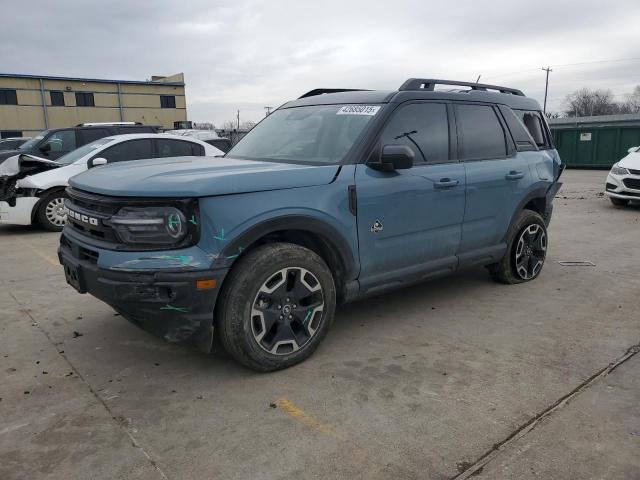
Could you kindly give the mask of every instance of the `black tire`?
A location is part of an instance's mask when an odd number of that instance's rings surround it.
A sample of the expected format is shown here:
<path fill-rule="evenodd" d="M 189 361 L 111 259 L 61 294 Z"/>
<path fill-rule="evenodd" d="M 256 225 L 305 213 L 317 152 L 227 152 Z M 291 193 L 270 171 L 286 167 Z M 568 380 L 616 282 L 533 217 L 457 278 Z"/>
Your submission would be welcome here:
<path fill-rule="evenodd" d="M 267 372 L 286 368 L 301 362 L 311 355 L 326 335 L 334 318 L 336 302 L 336 294 L 333 276 L 323 259 L 312 251 L 298 245 L 286 243 L 273 243 L 260 246 L 242 256 L 233 267 L 224 283 L 216 313 L 217 334 L 225 350 L 239 362 L 256 371 Z M 293 340 L 286 340 L 288 334 Z"/>
<path fill-rule="evenodd" d="M 609 197 L 611 202 L 614 206 L 621 207 L 627 206 L 629 204 L 629 200 L 625 199 L 621 199 L 613 197 Z"/>
<path fill-rule="evenodd" d="M 543 267 L 546 256 L 547 238 L 547 231 L 545 222 L 541 215 L 531 210 L 523 210 L 512 225 L 507 236 L 507 252 L 501 261 L 488 267 L 491 276 L 495 281 L 506 284 L 517 284 L 535 279 L 540 273 Z M 530 243 L 528 239 L 534 236 L 535 231 L 535 237 Z"/>
<path fill-rule="evenodd" d="M 64 208 L 64 199 L 68 198 L 64 190 L 58 190 L 50 193 L 44 196 L 39 203 L 38 209 L 36 213 L 36 218 L 41 227 L 49 231 L 59 232 L 63 229 L 65 221 L 61 219 L 61 213 L 60 208 Z"/>

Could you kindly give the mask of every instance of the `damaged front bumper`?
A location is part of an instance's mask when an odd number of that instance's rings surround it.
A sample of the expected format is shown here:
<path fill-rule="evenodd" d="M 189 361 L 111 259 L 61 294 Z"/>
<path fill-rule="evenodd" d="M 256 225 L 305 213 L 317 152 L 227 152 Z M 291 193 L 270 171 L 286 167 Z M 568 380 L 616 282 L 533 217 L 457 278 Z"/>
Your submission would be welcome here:
<path fill-rule="evenodd" d="M 192 341 L 201 350 L 207 353 L 211 350 L 213 338 L 215 304 L 220 287 L 228 269 L 189 271 L 123 271 L 105 269 L 97 266 L 96 261 L 98 252 L 84 247 L 62 233 L 58 254 L 60 263 L 64 266 L 66 281 L 80 293 L 89 293 L 111 306 L 128 320 L 170 342 Z M 210 288 L 199 290 L 196 283 L 200 280 L 208 280 Z"/>

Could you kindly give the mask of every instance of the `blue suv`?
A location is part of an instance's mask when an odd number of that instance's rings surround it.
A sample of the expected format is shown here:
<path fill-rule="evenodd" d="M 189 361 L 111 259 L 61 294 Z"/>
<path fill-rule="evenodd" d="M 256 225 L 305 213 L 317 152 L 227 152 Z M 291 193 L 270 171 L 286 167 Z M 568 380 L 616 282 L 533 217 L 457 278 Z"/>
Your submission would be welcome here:
<path fill-rule="evenodd" d="M 59 257 L 70 285 L 109 304 L 129 320 L 163 336 L 167 341 L 193 340 L 203 351 L 210 352 L 216 336 L 235 360 L 262 372 L 288 367 L 309 357 L 326 335 L 333 320 L 336 305 L 478 265 L 486 266 L 494 280 L 509 284 L 531 281 L 541 273 L 547 250 L 547 228 L 563 167 L 538 103 L 514 88 L 432 79 L 409 79 L 396 91 L 318 89 L 280 107 L 261 122 L 222 158 L 185 157 L 115 164 L 93 169 L 70 180 L 67 204 L 68 221 L 61 237 Z"/>

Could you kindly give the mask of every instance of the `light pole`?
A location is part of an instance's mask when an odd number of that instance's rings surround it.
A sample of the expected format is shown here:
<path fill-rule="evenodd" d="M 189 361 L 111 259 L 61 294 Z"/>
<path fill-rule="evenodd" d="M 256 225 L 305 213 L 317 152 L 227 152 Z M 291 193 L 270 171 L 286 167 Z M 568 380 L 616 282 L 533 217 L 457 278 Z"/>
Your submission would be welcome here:
<path fill-rule="evenodd" d="M 545 93 L 544 98 L 543 112 L 546 116 L 547 95 L 548 93 L 549 73 L 553 71 L 549 66 L 546 68 L 542 67 L 542 70 L 546 72 L 546 73 Z"/>

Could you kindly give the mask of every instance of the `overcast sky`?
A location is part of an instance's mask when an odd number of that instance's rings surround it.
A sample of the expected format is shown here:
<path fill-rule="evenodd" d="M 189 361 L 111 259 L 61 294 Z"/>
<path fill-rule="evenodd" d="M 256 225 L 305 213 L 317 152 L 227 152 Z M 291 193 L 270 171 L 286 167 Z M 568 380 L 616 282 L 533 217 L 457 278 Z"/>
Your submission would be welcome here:
<path fill-rule="evenodd" d="M 542 101 L 544 89 L 543 65 L 551 65 L 554 70 L 550 77 L 549 110 L 561 109 L 565 94 L 580 87 L 611 88 L 620 100 L 640 82 L 640 0 L 519 1 L 503 0 L 438 2 L 426 0 L 365 1 L 303 0 L 236 1 L 218 0 L 186 1 L 64 1 L 58 0 L 10 2 L 4 10 L 0 42 L 0 68 L 1 72 L 67 76 L 143 80 L 151 76 L 185 72 L 189 120 L 211 121 L 217 125 L 235 118 L 235 109 L 240 109 L 241 120 L 258 120 L 264 116 L 264 106 L 277 106 L 315 87 L 396 89 L 405 79 L 414 76 L 468 80 L 502 84 L 523 89 L 526 94 Z M 619 59 L 637 59 L 572 65 L 565 65 Z"/>

